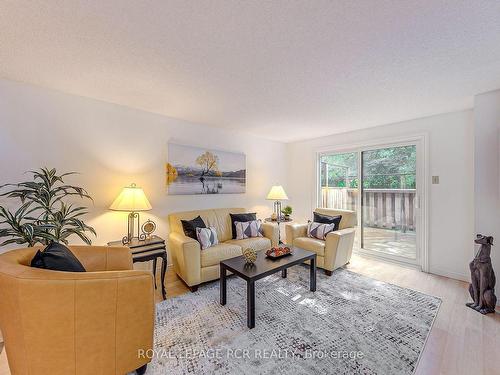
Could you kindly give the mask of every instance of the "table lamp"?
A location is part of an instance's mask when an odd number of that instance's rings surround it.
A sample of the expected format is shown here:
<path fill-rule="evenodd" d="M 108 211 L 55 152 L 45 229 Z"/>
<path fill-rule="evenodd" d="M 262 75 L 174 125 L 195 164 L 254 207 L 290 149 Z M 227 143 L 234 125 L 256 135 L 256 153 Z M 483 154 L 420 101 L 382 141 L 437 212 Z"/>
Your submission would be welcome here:
<path fill-rule="evenodd" d="M 144 211 L 151 210 L 152 207 L 145 194 L 142 188 L 138 187 L 133 183 L 128 187 L 124 187 L 119 195 L 108 209 L 116 211 L 123 211 L 130 212 L 128 216 L 127 236 L 123 237 L 122 242 L 124 244 L 131 242 L 134 237 L 134 223 L 137 217 L 137 237 L 139 234 L 139 212 Z"/>
<path fill-rule="evenodd" d="M 278 185 L 274 186 L 273 186 L 268 194 L 266 199 L 269 200 L 274 200 L 274 215 L 276 215 L 276 220 L 280 222 L 281 214 L 281 200 L 288 200 L 288 197 L 284 190 L 282 186 Z"/>

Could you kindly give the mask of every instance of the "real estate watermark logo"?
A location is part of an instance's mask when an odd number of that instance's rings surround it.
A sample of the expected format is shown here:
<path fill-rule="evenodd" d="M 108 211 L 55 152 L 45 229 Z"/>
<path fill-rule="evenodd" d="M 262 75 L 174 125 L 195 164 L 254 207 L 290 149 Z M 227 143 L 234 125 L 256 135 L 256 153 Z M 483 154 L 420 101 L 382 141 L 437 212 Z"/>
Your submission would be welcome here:
<path fill-rule="evenodd" d="M 178 351 L 163 349 L 150 349 L 146 350 L 142 349 L 138 349 L 138 358 L 145 359 L 197 359 L 201 358 L 216 359 L 255 359 L 264 360 L 287 359 L 322 359 L 345 360 L 354 360 L 364 358 L 364 353 L 360 351 L 330 350 L 320 350 L 308 349 L 299 351 L 295 350 L 279 349 L 246 349 L 241 348 L 231 349 L 218 349 L 187 349 Z"/>

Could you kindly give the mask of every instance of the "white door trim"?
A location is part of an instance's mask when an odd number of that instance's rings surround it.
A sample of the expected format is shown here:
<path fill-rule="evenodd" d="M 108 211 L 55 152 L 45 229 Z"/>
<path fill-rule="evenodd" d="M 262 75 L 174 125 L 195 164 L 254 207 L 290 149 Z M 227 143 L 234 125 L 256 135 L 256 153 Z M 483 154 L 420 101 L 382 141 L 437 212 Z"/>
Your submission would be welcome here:
<path fill-rule="evenodd" d="M 314 159 L 315 178 L 311 206 L 312 210 L 318 207 L 320 196 L 320 186 L 319 181 L 320 173 L 319 160 L 321 155 L 329 153 L 354 152 L 364 150 L 395 146 L 403 146 L 406 144 L 417 144 L 417 190 L 418 194 L 417 198 L 419 207 L 417 239 L 419 248 L 419 258 L 417 263 L 424 272 L 429 272 L 428 236 L 429 224 L 428 214 L 429 178 L 429 156 L 428 133 L 411 134 L 412 135 L 361 142 L 353 144 L 344 144 L 318 148 L 315 151 L 316 156 Z"/>

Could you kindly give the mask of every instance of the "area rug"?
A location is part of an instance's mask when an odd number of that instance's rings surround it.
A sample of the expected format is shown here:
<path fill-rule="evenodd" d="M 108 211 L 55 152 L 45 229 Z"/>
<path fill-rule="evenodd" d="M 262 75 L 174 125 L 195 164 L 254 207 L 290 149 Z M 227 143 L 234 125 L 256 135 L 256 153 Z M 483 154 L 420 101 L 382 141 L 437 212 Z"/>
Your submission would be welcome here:
<path fill-rule="evenodd" d="M 219 305 L 219 283 L 215 282 L 201 286 L 197 292 L 170 299 L 157 305 L 154 350 L 148 354 L 152 359 L 147 375 L 179 374 L 413 374 L 440 305 L 439 298 L 379 281 L 342 269 L 336 270 L 331 278 L 318 271 L 317 292 L 309 292 L 309 270 L 304 265 L 289 269 L 287 280 L 276 274 L 256 282 L 256 328 L 248 329 L 246 325 L 246 283 L 238 277 L 229 277 L 228 282 L 227 306 Z"/>

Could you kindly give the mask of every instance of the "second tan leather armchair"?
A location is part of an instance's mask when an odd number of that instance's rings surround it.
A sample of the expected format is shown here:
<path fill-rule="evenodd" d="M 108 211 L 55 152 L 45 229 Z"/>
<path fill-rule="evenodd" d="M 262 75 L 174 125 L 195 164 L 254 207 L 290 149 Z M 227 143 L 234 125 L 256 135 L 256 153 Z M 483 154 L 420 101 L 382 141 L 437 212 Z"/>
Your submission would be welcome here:
<path fill-rule="evenodd" d="M 339 226 L 339 230 L 329 233 L 324 240 L 308 237 L 307 232 L 307 228 L 308 224 L 290 224 L 286 225 L 286 240 L 288 244 L 317 253 L 317 266 L 325 270 L 328 275 L 332 275 L 332 271 L 348 263 L 351 259 L 355 235 L 356 215 L 354 211 L 344 210 L 316 208 L 315 212 L 330 216 L 343 215 Z"/>

